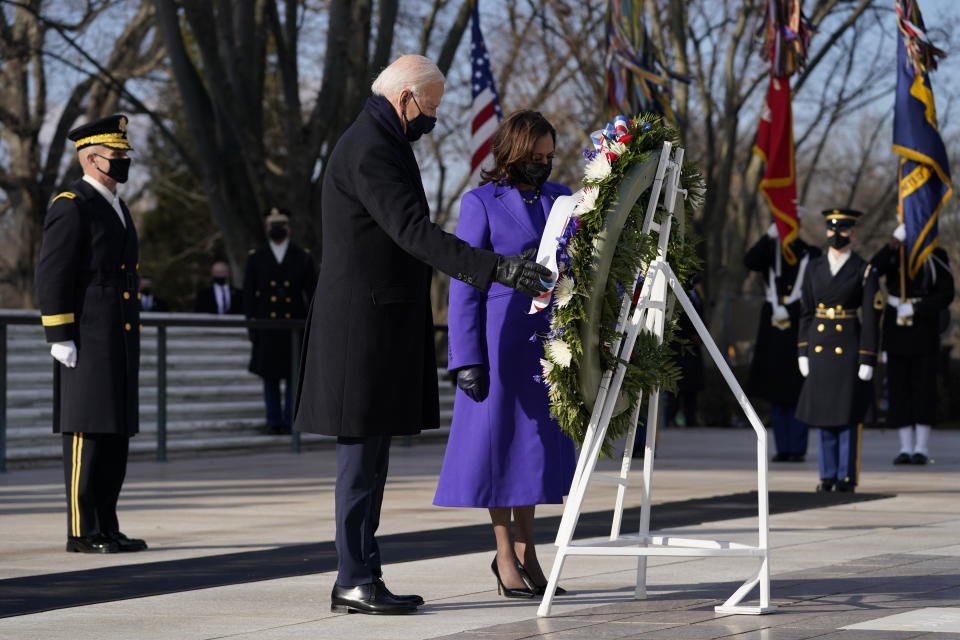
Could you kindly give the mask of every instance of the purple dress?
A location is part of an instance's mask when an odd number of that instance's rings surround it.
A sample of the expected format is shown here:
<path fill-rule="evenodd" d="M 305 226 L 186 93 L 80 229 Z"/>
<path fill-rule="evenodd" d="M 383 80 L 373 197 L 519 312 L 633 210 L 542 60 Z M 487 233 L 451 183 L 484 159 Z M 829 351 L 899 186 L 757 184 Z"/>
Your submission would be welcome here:
<path fill-rule="evenodd" d="M 534 378 L 541 374 L 542 340 L 537 338 L 550 331 L 547 311 L 528 316 L 531 298 L 496 283 L 485 293 L 456 280 L 451 281 L 449 304 L 449 370 L 475 365 L 490 367 L 490 392 L 484 401 L 477 403 L 457 389 L 452 426 L 434 501 L 435 506 L 462 507 L 509 507 L 562 502 L 569 489 L 576 462 L 575 446 L 550 416 L 546 386 Z M 488 183 L 463 195 L 456 235 L 471 244 L 509 256 L 538 246 L 545 224 L 545 217 L 557 196 L 571 194 L 565 186 L 548 182 L 543 185 L 541 198 L 532 205 L 525 205 L 517 189 Z"/>

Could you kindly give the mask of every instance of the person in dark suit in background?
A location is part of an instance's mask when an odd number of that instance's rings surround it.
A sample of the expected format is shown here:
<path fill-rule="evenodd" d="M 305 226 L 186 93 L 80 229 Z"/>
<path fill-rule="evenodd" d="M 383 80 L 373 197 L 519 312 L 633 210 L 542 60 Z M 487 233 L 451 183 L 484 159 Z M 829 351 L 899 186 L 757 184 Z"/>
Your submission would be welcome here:
<path fill-rule="evenodd" d="M 889 401 L 888 425 L 898 429 L 901 449 L 892 463 L 923 465 L 929 461 L 929 438 L 937 416 L 937 377 L 942 313 L 946 313 L 954 297 L 955 287 L 947 253 L 938 247 L 924 260 L 922 268 L 911 277 L 901 258 L 901 247 L 906 238 L 906 227 L 901 224 L 895 229 L 892 240 L 875 254 L 871 262 L 885 280 L 888 297 L 883 319 L 883 351 L 887 357 L 887 385 Z"/>
<path fill-rule="evenodd" d="M 222 315 L 227 314 L 239 314 L 243 312 L 242 290 L 232 287 L 230 267 L 225 261 L 215 261 L 211 268 L 211 284 L 197 292 L 194 304 L 194 313 L 206 313 Z"/>
<path fill-rule="evenodd" d="M 308 305 L 316 287 L 316 269 L 311 254 L 290 240 L 289 211 L 273 207 L 266 212 L 265 221 L 268 243 L 255 250 L 251 250 L 246 265 L 243 286 L 243 309 L 247 318 L 272 319 L 301 319 L 306 317 Z M 251 329 L 252 350 L 249 371 L 263 378 L 267 434 L 290 434 L 292 409 L 292 386 L 290 378 L 292 363 L 291 331 L 283 329 Z M 285 383 L 284 399 L 281 405 L 281 382 Z"/>
<path fill-rule="evenodd" d="M 141 311 L 164 312 L 169 311 L 169 307 L 165 301 L 157 296 L 155 292 L 153 280 L 149 277 L 144 275 L 140 279 L 140 284 L 138 296 Z"/>
<path fill-rule="evenodd" d="M 116 509 L 125 475 L 130 440 L 139 430 L 138 384 L 140 345 L 138 290 L 138 237 L 129 211 L 117 193 L 117 185 L 126 182 L 130 163 L 126 116 L 118 114 L 76 128 L 67 135 L 75 143 L 84 176 L 54 198 L 46 215 L 36 281 L 42 324 L 55 361 L 53 431 L 62 434 L 64 473 L 67 497 L 67 552 L 100 553 L 146 550 L 145 541 L 129 538 L 120 531 Z"/>
<path fill-rule="evenodd" d="M 744 263 L 747 268 L 762 274 L 766 300 L 762 307 L 747 385 L 748 394 L 765 399 L 770 405 L 772 423 L 777 452 L 773 458 L 773 462 L 802 462 L 805 458 L 808 442 L 808 426 L 795 417 L 797 402 L 804 379 L 796 365 L 796 345 L 802 307 L 801 299 L 803 284 L 811 260 L 821 255 L 821 250 L 808 244 L 799 238 L 794 239 L 789 245 L 795 258 L 793 264 L 784 258 L 775 223 L 771 224 L 766 233 L 745 254 Z"/>
<path fill-rule="evenodd" d="M 415 434 L 439 426 L 438 387 L 430 290 L 433 267 L 483 291 L 495 281 L 534 296 L 548 289 L 541 281 L 552 277 L 551 271 L 521 256 L 506 257 L 470 245 L 432 223 L 418 165 L 410 143 L 432 130 L 444 90 L 444 77 L 435 64 L 422 56 L 406 55 L 389 65 L 372 84 L 373 95 L 336 145 L 327 164 L 322 188 L 323 265 L 308 318 L 297 397 L 296 430 L 337 436 L 336 531 L 338 574 L 330 599 L 333 611 L 381 614 L 411 613 L 424 601 L 418 596 L 395 596 L 383 583 L 380 553 L 375 539 L 385 487 L 391 436 Z"/>

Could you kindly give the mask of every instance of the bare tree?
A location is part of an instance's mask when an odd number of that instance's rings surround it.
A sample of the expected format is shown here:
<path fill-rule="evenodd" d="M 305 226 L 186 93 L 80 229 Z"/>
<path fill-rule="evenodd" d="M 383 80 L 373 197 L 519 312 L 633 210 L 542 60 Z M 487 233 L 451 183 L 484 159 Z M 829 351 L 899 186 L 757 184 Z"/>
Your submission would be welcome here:
<path fill-rule="evenodd" d="M 0 264 L 0 306 L 33 306 L 33 274 L 47 205 L 54 192 L 79 173 L 78 165 L 63 163 L 68 131 L 80 121 L 103 117 L 118 110 L 122 103 L 138 112 L 142 106 L 126 88 L 130 81 L 146 76 L 162 62 L 162 49 L 152 36 L 153 12 L 149 5 L 139 5 L 108 49 L 92 51 L 76 41 L 101 17 L 111 17 L 111 1 L 88 0 L 76 15 L 63 19 L 53 17 L 42 0 L 0 0 L 0 185 L 5 197 L 0 241 L 5 246 Z M 65 103 L 54 106 L 47 95 L 51 84 L 50 69 L 55 65 L 60 70 L 72 70 L 80 79 L 67 89 Z M 58 90 L 63 90 L 63 82 L 57 82 Z M 42 140 L 51 131 L 48 142 Z"/>

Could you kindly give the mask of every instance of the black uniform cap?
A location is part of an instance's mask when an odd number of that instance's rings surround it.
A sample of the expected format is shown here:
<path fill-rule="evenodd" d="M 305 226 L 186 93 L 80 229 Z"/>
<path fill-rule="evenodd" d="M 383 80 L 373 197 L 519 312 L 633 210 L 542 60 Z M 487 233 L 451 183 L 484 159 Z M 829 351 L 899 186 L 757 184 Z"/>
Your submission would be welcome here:
<path fill-rule="evenodd" d="M 68 138 L 75 143 L 77 150 L 94 145 L 102 145 L 116 149 L 127 150 L 132 149 L 126 134 L 128 119 L 124 114 L 116 114 L 78 127 L 69 132 Z"/>
<path fill-rule="evenodd" d="M 828 209 L 821 212 L 825 219 L 828 229 L 839 230 L 847 229 L 853 227 L 862 214 L 860 211 L 849 209 Z"/>
<path fill-rule="evenodd" d="M 267 224 L 278 223 L 284 223 L 288 222 L 291 215 L 290 211 L 284 208 L 272 207 L 264 213 L 265 220 Z"/>

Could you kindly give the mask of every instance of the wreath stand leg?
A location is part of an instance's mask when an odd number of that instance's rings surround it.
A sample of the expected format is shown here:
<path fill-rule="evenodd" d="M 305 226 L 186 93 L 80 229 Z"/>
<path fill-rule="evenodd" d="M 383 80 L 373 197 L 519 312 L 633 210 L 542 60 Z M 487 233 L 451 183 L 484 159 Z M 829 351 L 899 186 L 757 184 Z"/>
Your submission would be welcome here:
<path fill-rule="evenodd" d="M 626 330 L 626 336 L 611 350 L 619 355 L 620 364 L 603 375 L 555 542 L 557 550 L 543 598 L 537 613 L 540 617 L 548 616 L 566 557 L 572 555 L 617 556 L 638 557 L 635 599 L 646 598 L 647 556 L 722 557 L 754 557 L 760 560 L 759 570 L 721 605 L 714 608 L 717 612 L 733 614 L 767 614 L 777 609 L 770 604 L 766 430 L 690 301 L 666 259 L 667 242 L 670 234 L 671 216 L 666 216 L 662 226 L 653 222 L 653 213 L 659 200 L 661 183 L 666 181 L 665 210 L 673 212 L 684 150 L 677 148 L 670 161 L 671 149 L 666 143 L 650 197 L 644 231 L 659 233 L 659 257 L 649 265 L 637 303 L 629 314 L 631 294 L 626 296 L 618 328 Z M 654 452 L 660 407 L 658 390 L 653 390 L 649 397 L 644 461 L 640 527 L 637 535 L 621 535 L 620 529 L 640 403 L 634 408 L 619 477 L 593 475 L 626 371 L 623 362 L 629 360 L 641 328 L 662 340 L 669 296 L 671 292 L 689 317 L 728 386 L 737 399 L 755 432 L 757 442 L 758 542 L 756 546 L 726 541 L 652 536 L 649 531 L 652 497 Z M 617 485 L 618 489 L 609 539 L 574 542 L 573 537 L 591 479 L 606 480 Z M 759 606 L 750 606 L 739 604 L 759 584 Z"/>

